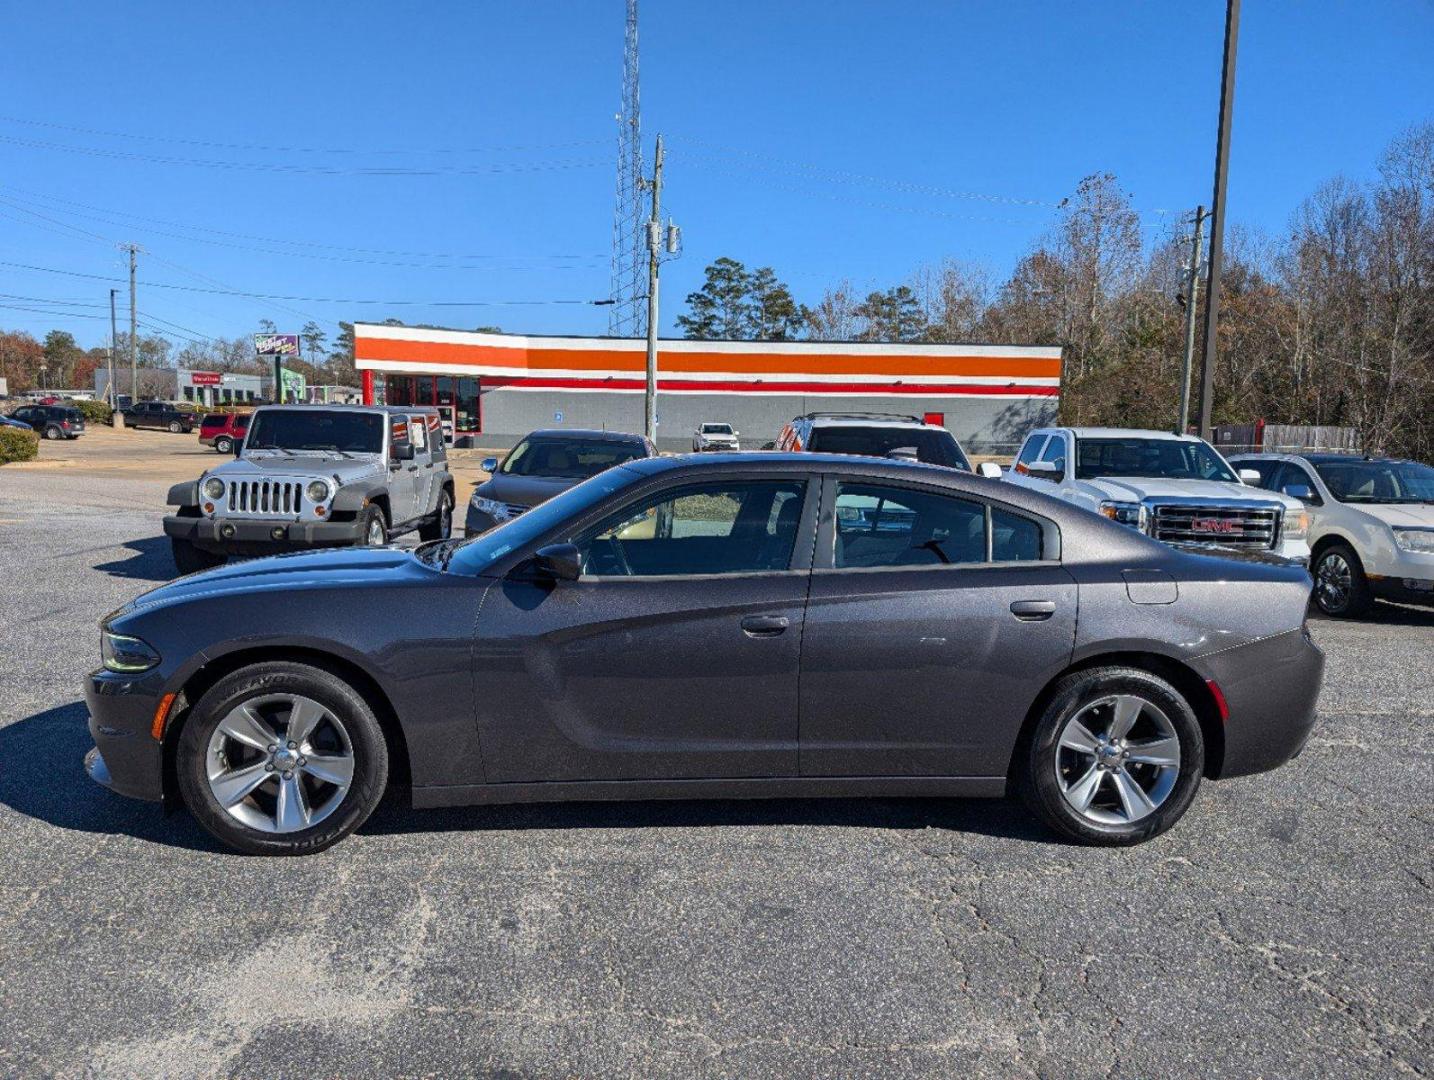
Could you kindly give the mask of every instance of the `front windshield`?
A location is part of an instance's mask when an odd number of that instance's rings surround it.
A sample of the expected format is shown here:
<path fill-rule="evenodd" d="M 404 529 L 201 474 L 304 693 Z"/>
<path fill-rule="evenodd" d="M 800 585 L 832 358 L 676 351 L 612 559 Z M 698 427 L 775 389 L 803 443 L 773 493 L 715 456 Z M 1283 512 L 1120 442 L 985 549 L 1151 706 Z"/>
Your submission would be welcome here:
<path fill-rule="evenodd" d="M 1416 462 L 1400 461 L 1376 461 L 1354 459 L 1347 461 L 1328 461 L 1315 464 L 1318 473 L 1335 498 L 1342 502 L 1381 503 L 1434 503 L 1434 468 Z"/>
<path fill-rule="evenodd" d="M 463 541 L 453 552 L 446 565 L 455 573 L 479 576 L 493 563 L 562 524 L 565 520 L 578 517 L 590 506 L 622 488 L 640 479 L 640 474 L 624 469 L 613 469 L 593 477 L 478 536 Z"/>
<path fill-rule="evenodd" d="M 728 424 L 704 424 L 702 429 L 704 434 L 715 434 L 728 435 L 732 434 L 732 427 Z"/>
<path fill-rule="evenodd" d="M 505 461 L 499 471 L 505 475 L 583 479 L 593 476 L 609 468 L 642 456 L 641 448 L 635 443 L 612 440 L 587 439 L 527 438 L 519 443 Z"/>
<path fill-rule="evenodd" d="M 259 411 L 254 415 L 246 444 L 247 451 L 270 449 L 297 451 L 312 450 L 360 453 L 381 453 L 383 448 L 384 418 L 381 414 L 313 409 Z"/>
<path fill-rule="evenodd" d="M 1083 479 L 1110 477 L 1154 477 L 1240 483 L 1229 467 L 1209 445 L 1200 441 L 1130 437 L 1106 438 L 1082 438 L 1077 439 L 1076 478 Z"/>

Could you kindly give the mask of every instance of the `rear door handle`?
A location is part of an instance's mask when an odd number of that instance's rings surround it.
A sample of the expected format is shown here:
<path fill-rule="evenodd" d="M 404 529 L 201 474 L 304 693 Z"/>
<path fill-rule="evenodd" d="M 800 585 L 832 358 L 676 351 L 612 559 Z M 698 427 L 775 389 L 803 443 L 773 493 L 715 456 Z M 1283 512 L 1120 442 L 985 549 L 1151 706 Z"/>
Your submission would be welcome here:
<path fill-rule="evenodd" d="M 1043 621 L 1051 618 L 1056 609 L 1055 602 L 1046 600 L 1023 600 L 1010 603 L 1010 610 L 1017 619 L 1023 621 Z"/>
<path fill-rule="evenodd" d="M 753 637 L 767 637 L 779 635 L 785 631 L 791 622 L 784 616 L 762 615 L 753 615 L 742 618 L 740 625 L 744 632 Z"/>

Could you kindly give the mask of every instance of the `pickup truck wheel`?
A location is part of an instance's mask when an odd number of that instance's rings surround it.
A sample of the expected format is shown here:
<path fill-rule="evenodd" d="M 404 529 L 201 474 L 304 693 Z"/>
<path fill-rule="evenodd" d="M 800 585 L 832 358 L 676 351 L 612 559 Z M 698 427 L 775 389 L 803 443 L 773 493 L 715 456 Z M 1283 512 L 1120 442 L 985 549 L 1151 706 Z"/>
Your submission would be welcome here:
<path fill-rule="evenodd" d="M 55 441 L 64 437 L 64 431 L 57 425 L 52 425 L 47 426 L 44 430 L 44 437 L 48 440 Z"/>
<path fill-rule="evenodd" d="M 440 496 L 439 506 L 434 515 L 419 528 L 420 540 L 429 541 L 448 539 L 452 533 L 453 498 L 445 489 Z"/>
<path fill-rule="evenodd" d="M 231 454 L 233 447 L 232 441 L 227 437 L 220 436 L 215 439 L 214 448 L 219 454 Z"/>
<path fill-rule="evenodd" d="M 1322 550 L 1316 559 L 1313 571 L 1315 582 L 1313 597 L 1320 611 L 1327 616 L 1353 618 L 1366 614 L 1372 605 L 1373 597 L 1360 561 L 1356 553 L 1346 544 L 1337 542 Z"/>
<path fill-rule="evenodd" d="M 186 805 L 204 829 L 225 844 L 245 853 L 263 855 L 299 855 L 320 852 L 344 838 L 367 819 L 381 799 L 388 781 L 388 754 L 384 735 L 370 705 L 355 688 L 328 670 L 297 663 L 271 662 L 245 667 L 220 680 L 200 698 L 180 733 L 176 756 L 176 775 Z"/>
<path fill-rule="evenodd" d="M 361 520 L 363 524 L 360 545 L 367 547 L 382 547 L 388 543 L 387 523 L 384 514 L 378 506 L 372 505 L 365 508 Z"/>
<path fill-rule="evenodd" d="M 183 429 L 183 426 L 180 421 L 174 420 L 169 423 L 168 428 L 170 432 L 175 434 L 182 433 Z"/>
<path fill-rule="evenodd" d="M 195 573 L 214 568 L 226 562 L 226 556 L 199 548 L 190 541 L 176 537 L 171 537 L 172 552 L 175 564 L 181 574 Z"/>
<path fill-rule="evenodd" d="M 1197 792 L 1204 766 L 1203 734 L 1189 703 L 1166 681 L 1138 668 L 1108 667 L 1075 672 L 1058 682 L 1048 705 L 1016 752 L 1017 786 L 1030 808 L 1059 834 L 1082 844 L 1121 846 L 1139 843 L 1169 829 L 1185 812 Z"/>

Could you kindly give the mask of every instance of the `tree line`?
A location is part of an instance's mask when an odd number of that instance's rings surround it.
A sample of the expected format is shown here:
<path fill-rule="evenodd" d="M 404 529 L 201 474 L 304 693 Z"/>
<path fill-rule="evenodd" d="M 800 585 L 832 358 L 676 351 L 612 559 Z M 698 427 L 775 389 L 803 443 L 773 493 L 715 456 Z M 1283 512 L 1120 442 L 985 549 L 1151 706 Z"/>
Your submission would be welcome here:
<path fill-rule="evenodd" d="M 1216 424 L 1254 421 L 1357 427 L 1368 450 L 1434 460 L 1434 124 L 1424 124 L 1393 139 L 1378 163 L 1377 178 L 1367 183 L 1339 177 L 1320 185 L 1296 210 L 1278 236 L 1234 226 L 1226 236 L 1213 413 Z M 917 270 L 906 282 L 864 293 L 847 281 L 835 282 L 811 305 L 800 303 L 769 266 L 752 271 L 731 257 L 716 260 L 676 321 L 687 338 L 1059 344 L 1064 350 L 1062 422 L 1169 429 L 1177 422 L 1184 339 L 1189 223 L 1174 223 L 1151 244 L 1142 239 L 1141 218 L 1113 175 L 1086 177 L 1060 209 L 1057 220 L 1003 281 L 978 264 L 949 260 Z"/>

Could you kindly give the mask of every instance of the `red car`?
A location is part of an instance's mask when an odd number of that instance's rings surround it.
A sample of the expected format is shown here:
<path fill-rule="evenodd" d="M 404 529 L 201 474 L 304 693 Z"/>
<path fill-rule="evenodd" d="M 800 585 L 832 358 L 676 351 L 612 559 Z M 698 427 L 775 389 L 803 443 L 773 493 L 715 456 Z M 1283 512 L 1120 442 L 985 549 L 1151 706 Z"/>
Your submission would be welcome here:
<path fill-rule="evenodd" d="M 236 446 L 242 443 L 248 428 L 251 413 L 221 413 L 205 415 L 201 420 L 199 439 L 201 444 L 213 446 L 216 451 L 222 454 L 231 454 Z"/>

